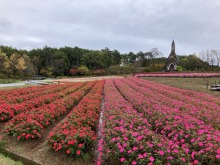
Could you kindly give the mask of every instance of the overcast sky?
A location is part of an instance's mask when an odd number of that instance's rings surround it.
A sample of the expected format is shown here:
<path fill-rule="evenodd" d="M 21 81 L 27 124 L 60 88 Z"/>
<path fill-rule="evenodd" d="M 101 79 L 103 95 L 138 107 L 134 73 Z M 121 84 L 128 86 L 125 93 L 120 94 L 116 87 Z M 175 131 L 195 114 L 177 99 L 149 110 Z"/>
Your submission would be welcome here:
<path fill-rule="evenodd" d="M 171 42 L 174 38 L 176 45 L 176 53 L 180 55 L 200 52 L 207 49 L 220 49 L 220 0 L 0 0 L 0 45 L 11 46 L 20 49 L 26 49 L 41 48 L 46 45 L 51 47 L 76 46 L 83 48 L 99 50 L 107 47 L 112 50 L 115 49 L 123 53 L 127 53 L 131 51 L 136 53 L 140 51 L 146 52 L 156 47 L 163 53 L 165 57 L 169 55 Z"/>

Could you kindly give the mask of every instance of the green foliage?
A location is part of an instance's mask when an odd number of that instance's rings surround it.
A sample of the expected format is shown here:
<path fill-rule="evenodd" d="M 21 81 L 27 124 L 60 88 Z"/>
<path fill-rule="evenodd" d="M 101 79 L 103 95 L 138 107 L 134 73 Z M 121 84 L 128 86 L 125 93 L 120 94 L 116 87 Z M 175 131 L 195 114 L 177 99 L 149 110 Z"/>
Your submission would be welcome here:
<path fill-rule="evenodd" d="M 13 79 L 7 78 L 3 77 L 5 78 L 0 78 L 0 84 L 5 84 L 17 82 L 19 81 L 17 79 Z"/>
<path fill-rule="evenodd" d="M 177 66 L 177 71 L 183 71 L 183 70 L 182 66 Z"/>
<path fill-rule="evenodd" d="M 210 66 L 207 62 L 202 61 L 201 59 L 194 55 L 190 55 L 188 56 L 179 56 L 181 66 L 183 71 L 203 71 L 207 70 L 205 71 L 209 70 Z"/>
<path fill-rule="evenodd" d="M 40 70 L 40 74 L 47 77 L 51 77 L 53 75 L 54 69 L 53 67 L 45 67 L 47 68 L 43 68 Z"/>
<path fill-rule="evenodd" d="M 89 73 L 89 69 L 85 66 L 80 66 L 78 69 L 80 75 L 88 75 Z"/>
<path fill-rule="evenodd" d="M 92 50 L 84 49 L 77 47 L 71 47 L 53 48 L 46 46 L 41 49 L 34 49 L 29 51 L 23 50 L 18 50 L 14 48 L 5 46 L 0 46 L 0 78 L 15 77 L 31 77 L 40 75 L 45 76 L 53 77 L 73 75 L 79 76 L 80 75 L 90 75 L 119 74 L 127 74 L 138 73 L 143 71 L 148 72 L 160 71 L 164 70 L 163 66 L 168 58 L 162 57 L 161 58 L 161 54 L 157 48 L 154 48 L 149 51 L 145 52 L 141 52 L 136 53 L 130 52 L 127 54 L 122 54 L 116 50 L 111 50 L 107 48 L 100 50 Z M 210 65 L 194 55 L 187 56 L 179 56 L 181 69 L 180 67 L 178 71 L 220 71 L 219 67 L 214 65 Z M 79 71 L 80 66 L 86 66 L 89 71 Z"/>

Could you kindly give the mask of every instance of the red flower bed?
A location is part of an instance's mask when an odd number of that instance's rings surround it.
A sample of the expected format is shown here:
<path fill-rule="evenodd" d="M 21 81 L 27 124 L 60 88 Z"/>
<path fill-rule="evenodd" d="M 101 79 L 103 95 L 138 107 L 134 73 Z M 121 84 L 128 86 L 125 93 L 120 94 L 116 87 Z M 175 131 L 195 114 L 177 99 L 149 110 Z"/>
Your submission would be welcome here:
<path fill-rule="evenodd" d="M 64 150 L 66 153 L 75 156 L 81 156 L 90 151 L 91 151 L 91 146 L 96 139 L 96 136 L 95 131 L 97 127 L 97 123 L 99 118 L 99 114 L 101 109 L 101 104 L 102 92 L 104 84 L 103 80 L 97 82 L 91 90 L 76 107 L 74 107 L 72 111 L 68 115 L 62 123 L 58 124 L 50 134 L 48 138 L 48 143 L 54 151 Z"/>
<path fill-rule="evenodd" d="M 77 83 L 73 84 L 69 83 L 71 84 L 62 85 L 58 88 L 55 88 L 55 89 L 48 92 L 49 91 L 45 91 L 41 92 L 41 94 L 34 96 L 33 94 L 33 99 L 27 101 L 21 102 L 23 103 L 10 104 L 4 103 L 0 105 L 0 121 L 6 121 L 10 119 L 19 114 L 31 109 L 32 110 L 33 110 L 39 107 L 50 103 L 71 93 L 80 88 L 83 84 L 84 83 Z M 51 92 L 56 92 L 54 93 Z"/>
<path fill-rule="evenodd" d="M 60 91 L 68 86 L 64 85 L 50 84 L 52 85 L 42 86 L 36 86 L 23 88 L 17 89 L 1 90 L 0 92 L 0 96 L 1 102 L 12 104 L 15 103 L 20 103 L 24 101 L 32 98 L 32 96 L 35 97 L 38 95 L 42 94 L 43 91 L 45 95 L 46 94 L 47 94 Z"/>
<path fill-rule="evenodd" d="M 94 82 L 87 82 L 83 87 L 76 91 L 60 99 L 56 100 L 56 102 L 50 103 L 30 111 L 26 111 L 16 116 L 5 125 L 4 132 L 11 135 L 12 134 L 18 138 L 18 139 L 25 140 L 42 137 L 41 136 L 41 132 L 44 127 L 50 124 L 58 118 L 74 105 L 76 105 L 80 99 L 84 96 L 86 92 L 90 90 L 94 84 Z M 24 121 L 28 121 L 29 122 L 24 122 Z"/>

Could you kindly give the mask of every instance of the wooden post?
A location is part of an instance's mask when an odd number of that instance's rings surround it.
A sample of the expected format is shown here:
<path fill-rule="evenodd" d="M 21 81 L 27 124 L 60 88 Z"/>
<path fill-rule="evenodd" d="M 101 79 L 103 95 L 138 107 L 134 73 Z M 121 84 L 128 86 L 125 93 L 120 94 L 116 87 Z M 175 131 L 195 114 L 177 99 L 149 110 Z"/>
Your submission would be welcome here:
<path fill-rule="evenodd" d="M 206 89 L 208 89 L 208 78 L 207 80 Z"/>

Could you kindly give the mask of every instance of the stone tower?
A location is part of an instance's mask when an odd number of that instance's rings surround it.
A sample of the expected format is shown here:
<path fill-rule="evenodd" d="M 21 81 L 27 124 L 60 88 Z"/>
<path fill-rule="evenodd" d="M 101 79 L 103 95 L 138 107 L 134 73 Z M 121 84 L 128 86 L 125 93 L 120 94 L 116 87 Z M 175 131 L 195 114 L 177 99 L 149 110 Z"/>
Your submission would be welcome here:
<path fill-rule="evenodd" d="M 177 69 L 178 63 L 179 65 L 179 60 L 175 52 L 175 43 L 173 39 L 171 46 L 171 52 L 166 62 L 165 69 L 165 71 L 169 72 L 176 71 Z"/>

